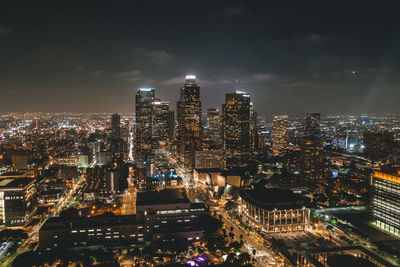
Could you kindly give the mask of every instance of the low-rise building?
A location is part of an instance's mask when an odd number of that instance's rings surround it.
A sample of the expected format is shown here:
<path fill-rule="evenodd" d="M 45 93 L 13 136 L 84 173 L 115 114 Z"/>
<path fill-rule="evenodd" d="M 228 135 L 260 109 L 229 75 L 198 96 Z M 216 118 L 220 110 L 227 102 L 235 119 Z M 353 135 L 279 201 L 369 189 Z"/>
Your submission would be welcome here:
<path fill-rule="evenodd" d="M 266 232 L 288 232 L 305 230 L 310 227 L 310 210 L 307 206 L 309 202 L 308 199 L 289 190 L 285 190 L 274 188 L 272 189 L 254 189 L 240 190 L 239 192 L 241 205 L 239 207 L 239 212 L 243 217 L 243 218 Z"/>

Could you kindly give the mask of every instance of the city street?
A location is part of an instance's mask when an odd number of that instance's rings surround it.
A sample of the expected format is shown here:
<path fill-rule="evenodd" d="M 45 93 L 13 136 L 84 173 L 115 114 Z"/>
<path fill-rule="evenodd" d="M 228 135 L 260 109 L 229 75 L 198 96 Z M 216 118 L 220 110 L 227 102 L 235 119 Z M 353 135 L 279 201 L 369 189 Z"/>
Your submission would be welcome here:
<path fill-rule="evenodd" d="M 230 215 L 229 216 L 220 204 L 218 202 L 210 198 L 203 187 L 195 182 L 191 174 L 182 167 L 179 167 L 175 159 L 170 156 L 167 156 L 170 162 L 174 164 L 178 175 L 183 178 L 183 183 L 188 193 L 188 198 L 193 202 L 198 202 L 200 201 L 208 205 L 212 214 L 217 210 L 217 219 L 220 214 L 222 216 L 222 220 L 226 225 L 227 232 L 232 226 L 236 241 L 240 241 L 240 237 L 242 234 L 244 245 L 242 251 L 248 252 L 249 254 L 253 256 L 253 249 L 256 249 L 256 261 L 258 266 L 283 266 L 284 258 L 276 255 L 269 249 L 264 246 L 265 239 L 258 234 L 251 232 L 250 233 L 241 227 L 240 224 L 235 222 Z"/>

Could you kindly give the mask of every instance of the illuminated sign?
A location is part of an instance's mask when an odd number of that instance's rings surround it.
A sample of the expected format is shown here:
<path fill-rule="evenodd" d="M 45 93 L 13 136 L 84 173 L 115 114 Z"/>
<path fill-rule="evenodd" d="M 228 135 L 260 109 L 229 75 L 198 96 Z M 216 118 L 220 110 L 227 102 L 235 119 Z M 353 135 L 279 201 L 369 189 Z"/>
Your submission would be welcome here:
<path fill-rule="evenodd" d="M 139 88 L 139 91 L 148 92 L 152 91 L 155 89 L 153 88 Z"/>
<path fill-rule="evenodd" d="M 194 75 L 186 75 L 186 80 L 195 80 L 196 78 L 196 76 Z"/>

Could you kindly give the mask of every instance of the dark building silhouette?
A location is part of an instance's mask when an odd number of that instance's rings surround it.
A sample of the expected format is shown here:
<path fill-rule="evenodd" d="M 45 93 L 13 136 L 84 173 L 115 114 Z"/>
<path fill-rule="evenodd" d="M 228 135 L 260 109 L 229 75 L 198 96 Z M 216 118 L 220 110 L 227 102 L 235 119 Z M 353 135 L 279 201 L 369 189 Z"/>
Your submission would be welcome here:
<path fill-rule="evenodd" d="M 363 140 L 365 147 L 364 151 L 364 155 L 368 158 L 375 159 L 384 159 L 388 157 L 393 154 L 395 147 L 394 135 L 393 132 L 385 131 L 376 132 L 368 131 L 364 131 L 363 136 Z"/>
<path fill-rule="evenodd" d="M 319 137 L 302 137 L 300 141 L 300 171 L 301 179 L 305 181 L 316 181 L 324 179 L 324 173 L 323 150 L 323 142 Z"/>
<path fill-rule="evenodd" d="M 112 137 L 116 139 L 121 137 L 120 119 L 120 115 L 116 113 L 114 114 L 112 114 L 111 121 Z"/>
<path fill-rule="evenodd" d="M 170 111 L 169 112 L 168 128 L 169 130 L 169 139 L 170 141 L 175 140 L 176 136 L 175 126 L 176 128 L 175 114 L 174 110 Z"/>
<path fill-rule="evenodd" d="M 320 136 L 320 113 L 307 113 L 305 118 L 304 133 L 305 136 L 314 136 L 316 137 Z"/>

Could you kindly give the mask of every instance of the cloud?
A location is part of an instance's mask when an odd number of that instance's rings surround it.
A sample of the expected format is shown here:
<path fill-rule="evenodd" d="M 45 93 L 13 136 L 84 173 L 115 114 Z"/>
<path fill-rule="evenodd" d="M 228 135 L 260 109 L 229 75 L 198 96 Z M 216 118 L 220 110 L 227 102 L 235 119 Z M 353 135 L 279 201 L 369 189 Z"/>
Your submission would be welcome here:
<path fill-rule="evenodd" d="M 196 79 L 197 83 L 200 85 L 204 85 L 208 86 L 213 85 L 230 85 L 234 86 L 237 81 L 241 84 L 253 83 L 254 82 L 268 81 L 273 79 L 275 77 L 271 74 L 253 74 L 253 75 L 241 77 L 232 77 L 218 76 L 212 79 Z M 159 82 L 165 85 L 174 85 L 183 84 L 185 81 L 184 76 L 179 76 L 177 77 L 172 77 L 168 79 Z"/>
<path fill-rule="evenodd" d="M 234 17 L 243 16 L 241 15 L 245 14 L 243 6 L 239 6 L 235 7 L 231 7 L 225 8 L 222 10 L 222 12 L 225 16 L 230 18 Z"/>
<path fill-rule="evenodd" d="M 99 70 L 101 69 L 93 71 L 93 75 L 95 76 L 99 76 L 103 74 L 104 74 L 105 71 L 103 70 Z"/>
<path fill-rule="evenodd" d="M 3 26 L 0 25 L 0 35 L 5 35 L 10 33 L 14 30 L 13 29 Z"/>
<path fill-rule="evenodd" d="M 126 82 L 133 82 L 137 81 L 140 77 L 141 73 L 139 70 L 131 70 L 133 71 L 122 72 L 116 75 L 119 77 L 124 77 Z"/>
<path fill-rule="evenodd" d="M 173 55 L 165 51 L 161 50 L 148 50 L 144 48 L 138 48 L 134 50 L 135 53 L 143 55 L 150 58 L 152 61 L 159 65 L 164 64 L 171 60 L 173 57 Z"/>
<path fill-rule="evenodd" d="M 306 35 L 294 38 L 302 42 L 309 43 L 319 43 L 329 41 L 333 39 L 333 36 L 331 35 L 309 34 L 310 35 Z"/>

